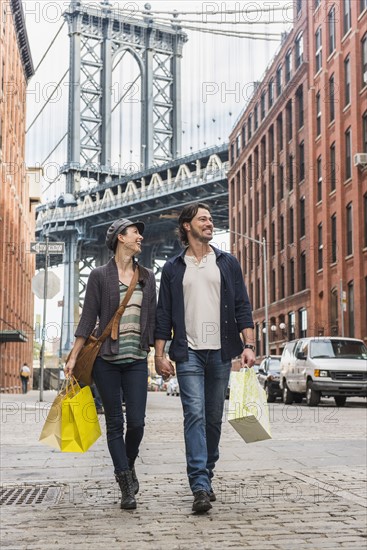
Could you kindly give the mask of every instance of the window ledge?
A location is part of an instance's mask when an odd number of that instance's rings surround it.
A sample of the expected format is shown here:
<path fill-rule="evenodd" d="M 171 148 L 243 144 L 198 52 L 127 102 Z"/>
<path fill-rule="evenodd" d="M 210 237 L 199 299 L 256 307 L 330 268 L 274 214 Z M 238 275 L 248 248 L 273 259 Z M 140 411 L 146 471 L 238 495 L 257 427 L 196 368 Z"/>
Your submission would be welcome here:
<path fill-rule="evenodd" d="M 337 265 L 337 261 L 335 261 L 330 264 L 330 268 L 336 267 Z"/>
<path fill-rule="evenodd" d="M 317 274 L 321 274 L 323 272 L 323 268 L 321 268 L 316 271 Z"/>
<path fill-rule="evenodd" d="M 367 85 L 366 83 L 362 89 L 361 89 L 359 93 L 360 93 L 360 95 L 364 94 L 367 90 Z"/>
<path fill-rule="evenodd" d="M 337 51 L 335 46 L 334 48 L 335 49 L 331 52 L 327 58 L 327 62 L 328 64 L 330 60 L 331 61 L 333 57 L 335 57 Z"/>
<path fill-rule="evenodd" d="M 345 107 L 344 107 L 342 112 L 344 113 L 350 109 L 351 105 L 350 101 Z"/>
<path fill-rule="evenodd" d="M 352 177 L 349 177 L 348 179 L 344 181 L 344 185 L 347 185 L 351 183 L 352 181 Z"/>
<path fill-rule="evenodd" d="M 353 259 L 354 255 L 353 253 L 350 254 L 345 257 L 346 262 L 347 261 L 348 261 L 352 259 Z"/>
<path fill-rule="evenodd" d="M 344 35 L 342 38 L 341 43 L 343 44 L 351 34 L 352 32 L 352 25 Z"/>
<path fill-rule="evenodd" d="M 330 120 L 328 127 L 329 129 L 333 127 L 334 125 L 335 127 L 335 117 L 331 122 Z"/>
<path fill-rule="evenodd" d="M 367 8 L 364 8 L 362 12 L 360 13 L 358 17 L 358 21 L 363 18 L 364 14 L 365 16 L 367 12 Z"/>
<path fill-rule="evenodd" d="M 329 197 L 332 197 L 336 195 L 336 188 L 334 189 L 331 191 L 330 190 Z"/>

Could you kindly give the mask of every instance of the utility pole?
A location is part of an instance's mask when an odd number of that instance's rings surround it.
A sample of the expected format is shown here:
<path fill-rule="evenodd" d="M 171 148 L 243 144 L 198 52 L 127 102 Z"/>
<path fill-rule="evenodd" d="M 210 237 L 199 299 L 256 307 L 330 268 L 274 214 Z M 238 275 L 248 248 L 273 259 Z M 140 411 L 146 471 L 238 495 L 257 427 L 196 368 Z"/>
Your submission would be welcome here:
<path fill-rule="evenodd" d="M 42 338 L 41 350 L 40 365 L 40 394 L 39 401 L 41 402 L 43 401 L 44 379 L 44 374 L 45 352 L 45 344 L 46 322 L 46 315 L 47 307 L 46 309 L 47 299 L 48 270 L 49 252 L 49 239 L 47 235 L 45 238 L 46 249 L 45 252 L 45 263 L 44 286 L 44 292 L 43 315 Z"/>

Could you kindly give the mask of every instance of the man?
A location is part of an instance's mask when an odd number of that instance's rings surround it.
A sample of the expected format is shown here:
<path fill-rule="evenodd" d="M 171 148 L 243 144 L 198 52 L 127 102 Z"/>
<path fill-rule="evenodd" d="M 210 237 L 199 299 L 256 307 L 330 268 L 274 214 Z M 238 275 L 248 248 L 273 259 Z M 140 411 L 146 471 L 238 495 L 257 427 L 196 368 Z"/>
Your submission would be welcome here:
<path fill-rule="evenodd" d="M 169 352 L 170 358 L 175 361 L 184 415 L 184 430 L 188 478 L 194 497 L 193 512 L 206 512 L 212 507 L 211 502 L 216 500 L 211 482 L 215 465 L 219 457 L 219 445 L 224 402 L 230 374 L 232 358 L 241 355 L 241 364 L 252 367 L 255 361 L 254 335 L 251 309 L 240 266 L 236 258 L 209 245 L 213 237 L 213 222 L 208 205 L 197 203 L 185 206 L 179 218 L 179 236 L 186 248 L 177 256 L 167 261 L 163 268 L 157 312 L 155 338 L 155 370 L 164 377 L 174 374 L 174 369 L 164 352 L 166 341 L 173 337 Z"/>

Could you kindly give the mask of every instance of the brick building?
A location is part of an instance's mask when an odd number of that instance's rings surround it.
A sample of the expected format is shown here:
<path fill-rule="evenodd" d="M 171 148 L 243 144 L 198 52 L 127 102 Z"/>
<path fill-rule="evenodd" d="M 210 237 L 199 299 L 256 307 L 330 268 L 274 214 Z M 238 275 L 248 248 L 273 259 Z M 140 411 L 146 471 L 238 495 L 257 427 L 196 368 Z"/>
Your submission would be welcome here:
<path fill-rule="evenodd" d="M 34 239 L 34 230 L 35 218 L 29 191 L 28 178 L 25 168 L 25 103 L 27 82 L 34 72 L 25 26 L 21 0 L 11 0 L 0 4 L 0 171 L 1 177 L 0 200 L 0 230 L 1 234 L 0 257 L 0 392 L 20 392 L 19 368 L 26 361 L 31 367 L 33 359 L 33 295 L 31 291 L 31 281 L 35 268 L 34 257 L 29 252 L 29 242 Z"/>
<path fill-rule="evenodd" d="M 279 354 L 285 341 L 305 335 L 343 335 L 367 338 L 367 171 L 364 164 L 365 157 L 356 154 L 367 152 L 367 0 L 311 0 L 307 2 L 294 0 L 294 27 L 283 39 L 279 50 L 231 133 L 229 182 L 230 226 L 232 250 L 240 260 L 254 311 L 256 330 L 257 356 L 266 354 L 265 327 L 268 323 L 269 352 Z M 261 242 L 266 239 L 268 298 L 268 320 L 265 314 L 264 268 L 263 247 L 249 239 Z"/>

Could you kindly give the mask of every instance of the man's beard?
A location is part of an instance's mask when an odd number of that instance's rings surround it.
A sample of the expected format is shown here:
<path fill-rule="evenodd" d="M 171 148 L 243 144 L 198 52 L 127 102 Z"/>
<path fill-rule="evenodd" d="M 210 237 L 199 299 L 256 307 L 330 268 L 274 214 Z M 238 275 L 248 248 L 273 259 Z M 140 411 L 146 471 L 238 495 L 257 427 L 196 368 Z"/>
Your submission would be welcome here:
<path fill-rule="evenodd" d="M 210 237 L 204 235 L 200 233 L 192 227 L 192 226 L 190 223 L 191 229 L 191 235 L 198 240 L 203 244 L 207 244 L 208 243 L 212 240 L 213 236 L 213 234 L 212 233 Z"/>

